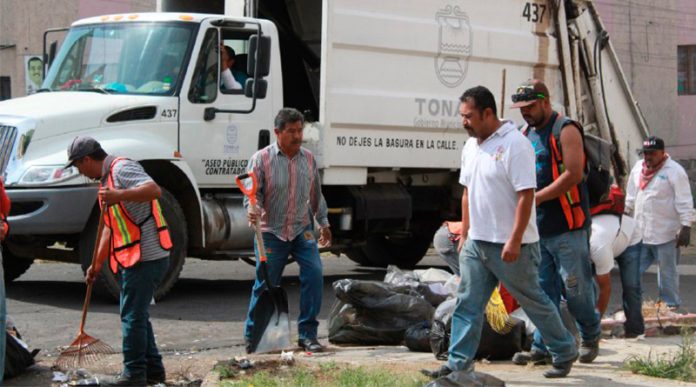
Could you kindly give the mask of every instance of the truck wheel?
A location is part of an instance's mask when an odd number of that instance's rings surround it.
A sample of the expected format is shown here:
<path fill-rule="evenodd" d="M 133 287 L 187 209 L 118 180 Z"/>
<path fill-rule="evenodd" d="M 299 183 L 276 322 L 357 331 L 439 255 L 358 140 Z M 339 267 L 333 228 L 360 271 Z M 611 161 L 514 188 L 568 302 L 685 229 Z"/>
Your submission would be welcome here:
<path fill-rule="evenodd" d="M 344 252 L 349 259 L 362 266 L 370 266 L 371 262 L 369 258 L 365 253 L 361 247 L 355 247 Z"/>
<path fill-rule="evenodd" d="M 183 211 L 173 195 L 163 187 L 160 202 L 169 230 L 173 245 L 170 254 L 170 260 L 167 272 L 155 293 L 155 299 L 160 300 L 165 296 L 177 281 L 184 264 L 187 251 L 188 239 L 186 221 Z M 79 253 L 83 271 L 85 272 L 91 263 L 94 244 L 96 237 L 96 230 L 98 226 L 98 211 L 95 210 L 82 234 L 79 245 Z M 118 301 L 120 294 L 120 287 L 116 276 L 111 271 L 106 261 L 102 268 L 102 272 L 95 286 L 95 291 Z"/>
<path fill-rule="evenodd" d="M 8 248 L 3 248 L 2 253 L 3 266 L 4 274 L 4 280 L 6 284 L 16 279 L 26 272 L 35 260 L 33 258 L 29 258 L 19 257 L 14 255 L 10 252 Z"/>
<path fill-rule="evenodd" d="M 396 265 L 401 268 L 411 269 L 424 257 L 432 242 L 433 237 L 441 222 L 437 216 L 432 216 L 432 221 L 429 216 L 425 220 L 413 222 L 412 236 L 409 238 L 389 238 L 388 236 L 376 235 L 367 237 L 366 245 L 361 248 L 364 258 L 372 265 L 382 267 L 389 265 Z M 354 257 L 349 256 L 353 260 L 364 265 L 365 264 L 352 258 L 356 257 L 362 261 L 360 254 L 352 254 Z"/>

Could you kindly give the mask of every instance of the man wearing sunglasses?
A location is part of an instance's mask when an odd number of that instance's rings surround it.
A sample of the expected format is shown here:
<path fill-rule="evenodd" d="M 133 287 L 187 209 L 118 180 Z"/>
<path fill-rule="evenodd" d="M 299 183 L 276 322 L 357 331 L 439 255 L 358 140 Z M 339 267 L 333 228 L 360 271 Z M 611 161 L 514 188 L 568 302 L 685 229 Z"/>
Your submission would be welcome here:
<path fill-rule="evenodd" d="M 577 321 L 582 341 L 579 353 L 579 362 L 591 363 L 598 354 L 600 334 L 600 317 L 595 307 L 595 292 L 589 255 L 589 237 L 590 219 L 588 190 L 583 178 L 585 161 L 583 142 L 583 130 L 580 124 L 561 115 L 552 109 L 547 86 L 539 80 L 531 80 L 522 84 L 512 96 L 513 103 L 512 108 L 519 108 L 524 119 L 528 125 L 523 131 L 533 145 L 536 156 L 537 191 L 535 195 L 538 231 L 540 235 L 541 259 L 539 267 L 539 280 L 542 287 L 554 304 L 559 307 L 562 294 L 567 301 L 569 310 Z M 519 352 L 513 358 L 513 362 L 520 365 L 529 363 L 542 364 L 549 362 L 549 356 L 541 337 L 537 332 L 530 352 Z"/>
<path fill-rule="evenodd" d="M 658 261 L 658 285 L 660 299 L 670 308 L 679 308 L 681 301 L 679 294 L 679 278 L 677 268 L 680 254 L 679 247 L 689 245 L 690 241 L 691 224 L 696 219 L 688 176 L 682 166 L 671 158 L 665 151 L 664 140 L 653 135 L 643 142 L 641 152 L 643 160 L 638 161 L 633 168 L 627 184 L 626 213 L 632 212 L 642 233 L 644 243 L 641 251 L 640 273 L 644 273 L 651 264 Z"/>

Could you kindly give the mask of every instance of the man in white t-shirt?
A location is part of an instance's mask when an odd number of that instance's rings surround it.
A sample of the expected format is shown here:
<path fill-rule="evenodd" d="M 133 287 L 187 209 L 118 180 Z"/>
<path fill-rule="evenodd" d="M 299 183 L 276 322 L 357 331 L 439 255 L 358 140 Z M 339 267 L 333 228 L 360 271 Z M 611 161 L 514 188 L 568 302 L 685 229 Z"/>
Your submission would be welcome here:
<path fill-rule="evenodd" d="M 518 301 L 540 332 L 553 358 L 553 368 L 543 374 L 548 378 L 566 377 L 578 355 L 574 339 L 564 326 L 557 309 L 539 285 L 538 266 L 540 260 L 539 237 L 534 215 L 534 197 L 536 184 L 535 157 L 531 144 L 516 128 L 512 122 L 498 120 L 494 97 L 487 88 L 479 86 L 467 90 L 461 97 L 460 111 L 464 128 L 475 134 L 464 145 L 460 181 L 464 188 L 462 203 L 462 230 L 459 261 L 461 280 L 453 317 L 448 362 L 438 370 L 427 374 L 433 377 L 447 376 L 455 381 L 459 373 L 473 373 L 475 355 L 480 341 L 484 309 L 493 290 L 500 281 Z"/>
<path fill-rule="evenodd" d="M 611 293 L 611 270 L 614 265 L 614 259 L 618 263 L 621 277 L 623 308 L 626 319 L 624 325 L 625 337 L 633 338 L 644 333 L 644 320 L 642 314 L 642 291 L 640 267 L 641 241 L 641 234 L 634 219 L 626 215 L 621 216 L 609 213 L 604 213 L 592 216 L 590 244 L 590 256 L 595 266 L 596 278 L 599 288 L 599 295 L 597 303 L 597 308 L 602 316 L 606 311 Z"/>

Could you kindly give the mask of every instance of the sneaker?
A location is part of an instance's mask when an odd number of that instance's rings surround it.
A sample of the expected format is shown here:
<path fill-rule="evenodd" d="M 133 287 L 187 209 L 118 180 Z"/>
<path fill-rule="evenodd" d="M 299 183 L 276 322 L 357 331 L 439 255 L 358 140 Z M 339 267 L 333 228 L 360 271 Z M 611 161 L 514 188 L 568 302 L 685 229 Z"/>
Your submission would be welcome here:
<path fill-rule="evenodd" d="M 526 365 L 531 362 L 534 365 L 541 365 L 550 364 L 552 361 L 550 354 L 537 351 L 531 351 L 527 352 L 521 352 L 515 353 L 512 359 L 512 363 L 519 365 Z"/>
<path fill-rule="evenodd" d="M 562 378 L 567 376 L 570 372 L 572 368 L 573 364 L 578 357 L 577 355 L 570 360 L 564 362 L 552 364 L 552 368 L 544 373 L 543 376 L 547 378 Z"/>
<path fill-rule="evenodd" d="M 137 378 L 124 376 L 123 374 L 119 374 L 119 375 L 113 378 L 106 378 L 100 381 L 100 386 L 123 386 L 134 387 L 147 386 L 147 381 L 145 377 Z"/>
<path fill-rule="evenodd" d="M 439 368 L 440 369 L 434 370 L 430 370 L 422 369 L 421 372 L 423 374 L 434 379 L 436 379 L 447 376 L 453 372 L 454 371 L 447 366 L 448 365 L 444 365 Z"/>
<path fill-rule="evenodd" d="M 589 363 L 593 362 L 598 355 L 599 349 L 599 340 L 589 342 L 583 341 L 581 344 L 579 351 L 579 363 Z"/>

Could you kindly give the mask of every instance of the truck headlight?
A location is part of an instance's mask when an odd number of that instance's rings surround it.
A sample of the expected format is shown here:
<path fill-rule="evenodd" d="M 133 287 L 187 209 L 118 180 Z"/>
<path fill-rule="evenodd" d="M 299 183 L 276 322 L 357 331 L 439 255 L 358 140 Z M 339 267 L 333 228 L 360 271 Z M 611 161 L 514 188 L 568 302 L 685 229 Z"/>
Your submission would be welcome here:
<path fill-rule="evenodd" d="M 18 183 L 20 185 L 42 185 L 59 183 L 80 176 L 79 172 L 76 167 L 72 167 L 65 169 L 63 165 L 53 165 L 51 166 L 32 166 L 23 174 Z"/>

